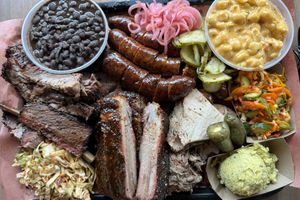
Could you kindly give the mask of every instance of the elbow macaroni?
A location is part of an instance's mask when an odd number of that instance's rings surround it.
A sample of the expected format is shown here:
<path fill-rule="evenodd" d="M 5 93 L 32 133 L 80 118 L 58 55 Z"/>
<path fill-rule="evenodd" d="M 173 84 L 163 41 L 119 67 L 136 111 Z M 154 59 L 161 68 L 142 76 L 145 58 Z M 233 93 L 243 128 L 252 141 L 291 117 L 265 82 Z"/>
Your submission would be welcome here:
<path fill-rule="evenodd" d="M 287 25 L 284 19 L 278 10 L 267 0 L 219 0 L 207 18 L 208 33 L 214 46 L 215 46 L 217 50 L 224 58 L 233 63 L 243 67 L 256 68 L 262 68 L 265 63 L 277 57 L 282 49 L 284 41 L 288 31 Z"/>

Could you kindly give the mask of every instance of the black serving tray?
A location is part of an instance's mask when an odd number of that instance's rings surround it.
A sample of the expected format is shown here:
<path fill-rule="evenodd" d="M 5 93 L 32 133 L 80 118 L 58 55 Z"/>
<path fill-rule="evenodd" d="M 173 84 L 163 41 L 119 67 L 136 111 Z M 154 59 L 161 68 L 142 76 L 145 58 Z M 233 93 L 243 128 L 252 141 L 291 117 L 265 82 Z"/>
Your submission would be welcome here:
<path fill-rule="evenodd" d="M 206 200 L 221 200 L 219 196 L 215 193 L 213 189 L 209 187 L 202 186 L 202 187 L 195 189 L 194 189 L 193 193 L 186 192 L 178 193 L 174 193 L 166 198 L 166 200 L 197 200 L 201 199 Z M 132 5 L 137 1 L 135 0 L 120 0 L 116 1 L 112 0 L 106 1 L 105 0 L 102 2 L 98 2 L 98 4 L 103 10 L 106 14 L 110 15 L 115 12 L 122 12 L 127 11 L 128 7 Z M 282 190 L 284 188 L 281 188 L 274 191 L 260 195 L 250 198 L 246 199 L 249 200 L 262 200 L 275 194 Z M 215 0 L 189 0 L 189 2 L 193 5 L 210 4 Z M 100 194 L 92 194 L 92 200 L 112 200 L 111 198 L 104 196 Z M 156 2 L 162 3 L 166 3 L 170 1 L 166 0 L 156 0 Z M 154 0 L 140 0 L 143 2 L 151 3 Z"/>
<path fill-rule="evenodd" d="M 112 0 L 103 0 L 105 1 L 95 0 L 97 1 L 99 6 L 102 8 L 105 13 L 118 12 L 125 11 L 127 10 L 129 6 L 133 5 L 136 1 L 137 0 L 116 0 L 118 1 Z M 192 5 L 201 4 L 210 4 L 215 0 L 189 0 L 189 1 Z M 166 0 L 156 0 L 156 2 L 162 3 L 166 3 L 170 1 Z M 153 2 L 153 0 L 140 0 L 143 2 L 149 3 Z"/>
<path fill-rule="evenodd" d="M 175 193 L 170 196 L 167 197 L 166 200 L 197 200 L 201 199 L 206 200 L 221 200 L 220 198 L 211 188 L 207 187 L 202 187 L 202 188 L 195 189 L 193 193 L 184 193 L 186 192 L 179 193 Z M 247 200 L 262 200 L 272 196 L 282 190 L 284 188 L 280 188 L 271 192 L 266 193 L 262 195 L 260 195 L 250 198 L 244 199 Z M 92 196 L 92 200 L 112 200 L 111 198 L 98 194 L 93 194 Z"/>

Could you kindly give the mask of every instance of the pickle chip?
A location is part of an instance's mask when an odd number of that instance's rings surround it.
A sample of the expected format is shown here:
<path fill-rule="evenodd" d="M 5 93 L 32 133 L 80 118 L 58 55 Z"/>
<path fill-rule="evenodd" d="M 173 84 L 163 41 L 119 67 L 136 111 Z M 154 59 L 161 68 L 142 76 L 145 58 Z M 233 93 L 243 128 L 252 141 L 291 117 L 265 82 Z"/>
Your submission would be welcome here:
<path fill-rule="evenodd" d="M 200 65 L 200 56 L 199 51 L 197 46 L 189 45 L 185 46 L 184 46 L 181 48 L 180 55 L 183 61 L 187 64 L 195 67 L 199 67 Z"/>
<path fill-rule="evenodd" d="M 210 61 L 207 64 L 204 69 L 204 71 L 208 72 L 212 74 L 219 74 L 225 71 L 226 66 L 225 65 L 225 64 L 215 57 L 212 57 Z"/>
<path fill-rule="evenodd" d="M 176 48 L 183 48 L 183 46 L 198 44 L 205 44 L 207 41 L 203 30 L 194 30 L 196 31 L 187 32 L 180 35 L 173 40 L 172 43 Z"/>
<path fill-rule="evenodd" d="M 204 54 L 201 58 L 201 68 L 200 66 L 202 72 L 203 71 L 204 71 L 205 66 L 206 66 L 209 59 L 209 53 L 208 48 L 205 48 Z"/>
<path fill-rule="evenodd" d="M 216 92 L 220 90 L 222 86 L 222 83 L 207 83 L 203 82 L 203 87 L 206 92 L 212 93 Z"/>
<path fill-rule="evenodd" d="M 199 79 L 204 83 L 208 83 L 206 84 L 213 83 L 221 83 L 226 81 L 231 80 L 231 77 L 224 73 L 216 74 L 212 74 L 206 73 L 208 74 L 199 75 Z"/>

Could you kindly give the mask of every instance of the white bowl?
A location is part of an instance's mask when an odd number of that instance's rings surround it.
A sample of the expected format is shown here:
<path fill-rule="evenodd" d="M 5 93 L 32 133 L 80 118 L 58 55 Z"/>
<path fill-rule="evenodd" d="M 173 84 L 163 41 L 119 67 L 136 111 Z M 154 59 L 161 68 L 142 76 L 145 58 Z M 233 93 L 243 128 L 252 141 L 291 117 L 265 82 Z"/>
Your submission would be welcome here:
<path fill-rule="evenodd" d="M 280 0 L 267 0 L 270 2 L 279 10 L 286 22 L 288 27 L 288 32 L 284 42 L 283 48 L 281 50 L 278 56 L 274 59 L 264 64 L 264 65 L 263 69 L 267 69 L 272 67 L 279 63 L 284 57 L 288 52 L 291 47 L 293 41 L 294 35 L 294 25 L 292 17 L 288 9 L 284 3 Z M 207 24 L 205 19 L 205 25 L 204 30 L 205 28 L 205 34 L 207 38 L 207 41 L 211 49 L 215 55 L 216 56 L 223 62 L 229 66 L 238 70 L 249 71 L 255 71 L 260 70 L 262 69 L 256 68 L 248 68 L 236 65 L 227 60 L 221 55 L 218 52 L 214 46 L 208 34 L 208 29 Z M 215 0 L 211 5 L 207 13 L 207 17 L 215 6 L 215 5 L 219 0 Z"/>
<path fill-rule="evenodd" d="M 99 11 L 101 12 L 103 20 L 105 32 L 104 40 L 99 50 L 95 56 L 87 62 L 84 64 L 78 67 L 72 69 L 66 70 L 57 70 L 49 68 L 42 63 L 37 60 L 33 54 L 33 50 L 31 45 L 30 43 L 30 39 L 29 35 L 31 31 L 32 25 L 32 20 L 35 15 L 40 8 L 45 4 L 51 1 L 52 0 L 41 0 L 30 10 L 25 19 L 23 23 L 21 34 L 21 38 L 23 47 L 26 54 L 31 61 L 38 67 L 50 73 L 57 74 L 67 74 L 77 72 L 82 70 L 88 67 L 94 63 L 100 56 L 104 50 L 107 44 L 108 36 L 108 24 L 107 19 L 103 11 L 95 1 L 89 0 L 88 1 L 94 4 Z"/>

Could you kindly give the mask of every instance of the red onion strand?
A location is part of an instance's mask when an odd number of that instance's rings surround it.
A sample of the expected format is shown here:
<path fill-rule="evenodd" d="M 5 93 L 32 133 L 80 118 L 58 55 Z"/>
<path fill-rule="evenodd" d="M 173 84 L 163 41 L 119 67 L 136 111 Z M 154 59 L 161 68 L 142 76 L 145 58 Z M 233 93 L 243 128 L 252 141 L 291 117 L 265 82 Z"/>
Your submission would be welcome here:
<path fill-rule="evenodd" d="M 167 53 L 168 44 L 177 36 L 182 33 L 200 28 L 201 24 L 201 15 L 199 11 L 191 6 L 187 0 L 173 0 L 169 2 L 165 5 L 158 3 L 154 0 L 154 2 L 150 4 L 143 3 L 140 1 L 138 1 L 133 5 L 129 8 L 128 12 L 130 16 L 134 16 L 134 23 L 128 24 L 128 29 L 134 34 L 142 30 L 149 32 L 153 34 L 153 40 L 157 40 L 160 44 L 164 46 L 165 53 Z"/>

